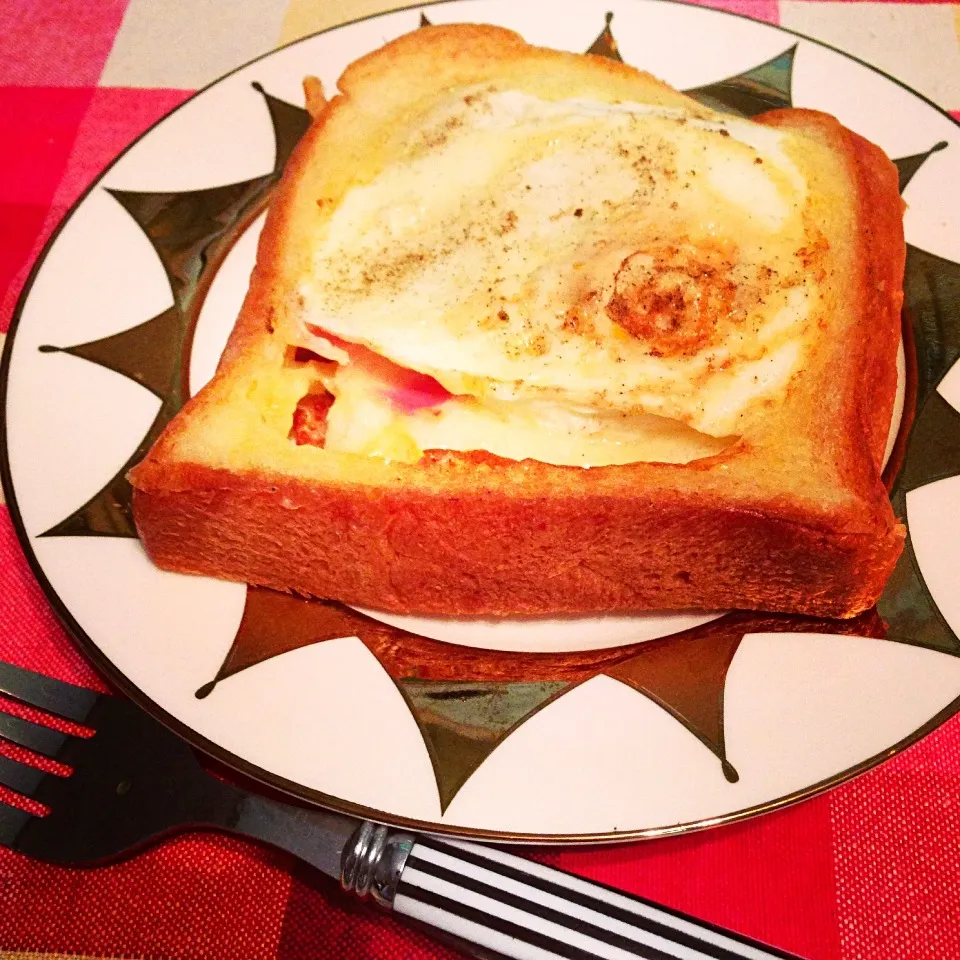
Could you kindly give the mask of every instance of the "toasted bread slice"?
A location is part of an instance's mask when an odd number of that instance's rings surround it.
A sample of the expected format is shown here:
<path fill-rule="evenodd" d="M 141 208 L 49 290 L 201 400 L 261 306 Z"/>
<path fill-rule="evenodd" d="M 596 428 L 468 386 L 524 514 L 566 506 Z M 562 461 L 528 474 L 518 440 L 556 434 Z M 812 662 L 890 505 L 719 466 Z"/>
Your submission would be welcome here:
<path fill-rule="evenodd" d="M 880 150 L 824 114 L 799 109 L 770 112 L 753 123 L 717 115 L 646 74 L 608 60 L 535 48 L 499 27 L 428 27 L 391 43 L 347 68 L 331 101 L 307 84 L 314 122 L 290 160 L 270 209 L 248 295 L 213 381 L 186 405 L 131 476 L 137 527 L 150 557 L 163 568 L 242 581 L 391 611 L 461 615 L 531 615 L 562 612 L 737 607 L 847 618 L 874 604 L 902 548 L 904 529 L 895 519 L 880 475 L 896 391 L 904 246 L 896 170 Z M 407 408 L 395 392 L 397 370 L 434 394 Z M 420 201 L 417 191 L 437 171 L 456 171 L 455 188 Z M 512 196 L 515 206 L 481 221 L 475 212 Z M 478 142 L 493 160 L 474 176 Z M 535 290 L 522 264 L 538 255 Z M 344 378 L 369 373 L 359 395 Z M 458 256 L 482 265 L 457 275 Z M 575 176 L 585 156 L 598 176 Z M 590 276 L 587 293 L 569 278 Z M 442 247 L 457 228 L 463 242 Z"/>

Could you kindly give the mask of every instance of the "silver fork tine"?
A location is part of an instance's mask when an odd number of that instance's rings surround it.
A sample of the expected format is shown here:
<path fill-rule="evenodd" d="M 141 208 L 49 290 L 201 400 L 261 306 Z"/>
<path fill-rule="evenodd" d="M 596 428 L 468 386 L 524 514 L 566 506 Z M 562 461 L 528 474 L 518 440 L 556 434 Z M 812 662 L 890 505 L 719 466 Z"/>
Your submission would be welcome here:
<path fill-rule="evenodd" d="M 69 735 L 0 711 L 0 737 L 26 748 L 49 757 L 56 757 Z"/>
<path fill-rule="evenodd" d="M 26 823 L 32 818 L 32 814 L 0 801 L 0 845 L 13 846 Z"/>
<path fill-rule="evenodd" d="M 38 674 L 32 671 L 0 661 L 0 693 L 63 718 L 83 723 L 99 695 L 94 691 Z"/>
<path fill-rule="evenodd" d="M 8 757 L 0 755 L 0 784 L 26 796 L 31 796 L 42 779 L 46 776 L 46 772 Z"/>

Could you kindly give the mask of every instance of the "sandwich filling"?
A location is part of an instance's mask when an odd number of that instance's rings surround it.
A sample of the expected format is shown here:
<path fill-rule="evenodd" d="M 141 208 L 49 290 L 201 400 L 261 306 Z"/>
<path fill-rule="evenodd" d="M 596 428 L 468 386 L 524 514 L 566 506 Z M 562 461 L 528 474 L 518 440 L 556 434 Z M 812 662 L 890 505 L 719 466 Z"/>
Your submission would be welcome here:
<path fill-rule="evenodd" d="M 456 91 L 410 126 L 377 175 L 356 183 L 335 202 L 317 197 L 323 215 L 313 240 L 311 274 L 298 291 L 302 309 L 291 342 L 318 358 L 318 381 L 331 399 L 325 405 L 324 445 L 329 449 L 415 462 L 425 449 L 481 449 L 506 457 L 585 466 L 644 461 L 686 462 L 721 452 L 751 420 L 782 399 L 815 334 L 827 246 L 808 211 L 806 182 L 790 156 L 787 133 L 717 114 L 578 99 L 548 101 L 520 91 L 486 86 Z"/>

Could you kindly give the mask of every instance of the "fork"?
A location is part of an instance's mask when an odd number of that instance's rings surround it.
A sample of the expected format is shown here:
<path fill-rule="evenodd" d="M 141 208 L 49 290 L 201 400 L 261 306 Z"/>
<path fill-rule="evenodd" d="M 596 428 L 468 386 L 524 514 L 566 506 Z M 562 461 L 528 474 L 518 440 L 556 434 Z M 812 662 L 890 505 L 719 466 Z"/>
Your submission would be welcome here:
<path fill-rule="evenodd" d="M 50 810 L 44 817 L 0 800 L 0 843 L 30 857 L 61 864 L 88 865 L 111 859 L 175 832 L 215 828 L 281 848 L 338 880 L 345 889 L 367 897 L 463 951 L 486 957 L 504 956 L 521 960 L 641 957 L 647 960 L 798 960 L 795 956 L 650 902 L 486 846 L 411 834 L 324 810 L 285 803 L 226 783 L 203 770 L 189 745 L 130 701 L 78 687 L 0 661 L 0 694 L 53 716 L 94 731 L 91 737 L 67 732 L 0 710 L 0 738 L 72 768 L 70 775 L 48 772 L 0 753 L 0 784 Z"/>

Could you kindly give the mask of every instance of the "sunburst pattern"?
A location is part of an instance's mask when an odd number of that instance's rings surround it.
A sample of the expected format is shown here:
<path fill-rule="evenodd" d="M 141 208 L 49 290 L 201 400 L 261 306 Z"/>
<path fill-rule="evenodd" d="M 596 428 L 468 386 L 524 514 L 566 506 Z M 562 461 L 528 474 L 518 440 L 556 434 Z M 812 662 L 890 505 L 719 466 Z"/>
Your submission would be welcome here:
<path fill-rule="evenodd" d="M 905 445 L 905 459 L 892 487 L 892 500 L 898 516 L 906 516 L 908 493 L 945 478 L 960 475 L 960 416 L 935 389 L 960 357 L 960 265 L 908 245 L 905 284 L 906 315 L 912 325 L 916 383 L 914 421 Z M 944 620 L 923 580 L 913 545 L 908 535 L 906 547 L 877 607 L 888 624 L 888 639 L 930 647 L 949 654 L 960 655 L 960 641 Z M 924 159 L 942 147 L 939 143 L 926 153 L 900 161 L 901 185 L 905 187 Z"/>
<path fill-rule="evenodd" d="M 270 116 L 275 142 L 275 167 L 269 174 L 242 182 L 189 192 L 155 192 L 108 191 L 146 235 L 163 265 L 175 304 L 147 322 L 104 339 L 63 348 L 47 345 L 40 348 L 44 352 L 62 351 L 101 365 L 141 384 L 161 399 L 161 407 L 145 438 L 120 470 L 88 501 L 42 536 L 104 536 L 137 537 L 130 508 L 132 492 L 125 473 L 140 460 L 188 398 L 187 363 L 193 333 L 203 299 L 222 259 L 249 224 L 264 208 L 289 156 L 310 123 L 307 111 L 269 95 L 260 84 L 253 86 L 263 97 Z"/>
<path fill-rule="evenodd" d="M 441 806 L 444 810 L 470 776 L 500 743 L 531 716 L 586 680 L 603 675 L 619 681 L 661 706 L 716 756 L 728 781 L 738 777 L 726 754 L 723 723 L 723 697 L 727 670 L 745 633 L 763 632 L 832 632 L 874 637 L 886 637 L 960 655 L 960 643 L 937 612 L 909 546 L 876 612 L 845 622 L 734 613 L 684 633 L 611 650 L 572 654 L 504 654 L 453 646 L 408 633 L 338 605 L 249 588 L 243 617 L 230 652 L 215 677 L 196 692 L 202 698 L 213 694 L 218 683 L 264 660 L 307 645 L 357 635 L 392 678 L 416 721 L 433 764 Z M 61 349 L 138 382 L 161 399 L 161 409 L 146 436 L 124 466 L 99 493 L 42 535 L 134 537 L 126 470 L 138 461 L 186 400 L 188 359 L 200 303 L 223 257 L 264 206 L 289 154 L 310 122 L 305 110 L 275 98 L 255 83 L 268 108 L 277 148 L 273 172 L 250 181 L 183 193 L 111 192 L 149 239 L 164 266 L 175 305 L 149 321 L 105 339 L 66 347 L 42 347 L 46 352 Z M 894 504 L 903 516 L 906 492 L 945 476 L 960 474 L 960 432 L 957 415 L 933 389 L 960 354 L 960 266 L 911 247 L 907 261 L 906 300 L 916 346 L 916 418 L 907 447 L 906 464 L 893 488 Z M 795 44 L 750 71 L 686 92 L 708 106 L 746 116 L 790 105 Z M 588 52 L 621 60 L 610 13 Z M 947 146 L 938 142 L 926 152 L 897 160 L 902 191 L 931 154 Z"/>
<path fill-rule="evenodd" d="M 739 777 L 726 755 L 723 728 L 723 695 L 726 673 L 741 640 L 746 633 L 803 632 L 883 637 L 883 625 L 873 611 L 848 622 L 778 615 L 731 613 L 702 627 L 624 647 L 572 654 L 514 653 L 458 647 L 407 632 L 330 601 L 310 600 L 251 586 L 235 640 L 215 678 L 196 691 L 199 698 L 210 697 L 219 682 L 268 659 L 308 645 L 350 636 L 358 637 L 397 685 L 419 728 L 433 765 L 442 810 L 446 808 L 468 777 L 505 738 L 531 716 L 578 685 L 601 674 L 623 683 L 659 704 L 717 757 L 724 775 L 733 783 Z"/>

